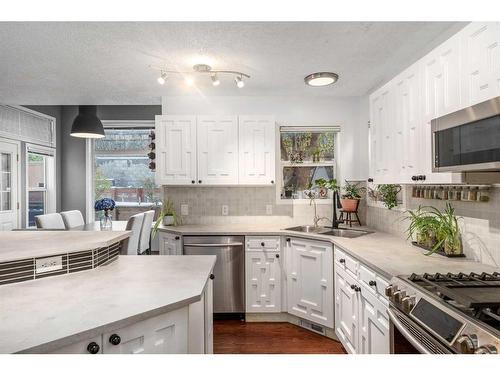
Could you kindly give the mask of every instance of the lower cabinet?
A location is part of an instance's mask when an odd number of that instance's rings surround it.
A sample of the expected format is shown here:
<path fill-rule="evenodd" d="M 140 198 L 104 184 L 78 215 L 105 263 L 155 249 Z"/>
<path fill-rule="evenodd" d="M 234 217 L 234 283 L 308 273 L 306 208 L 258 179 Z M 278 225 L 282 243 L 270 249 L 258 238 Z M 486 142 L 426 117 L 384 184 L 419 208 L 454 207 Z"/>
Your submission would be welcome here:
<path fill-rule="evenodd" d="M 98 336 L 85 340 L 65 346 L 49 352 L 49 354 L 102 354 L 102 335 L 98 335 Z"/>
<path fill-rule="evenodd" d="M 159 243 L 159 255 L 182 255 L 182 238 L 180 235 L 164 232 L 158 231 Z"/>
<path fill-rule="evenodd" d="M 367 266 L 359 265 L 365 270 L 365 274 L 354 277 L 345 270 L 347 255 L 336 251 L 335 259 L 335 332 L 347 351 L 352 354 L 386 354 L 390 353 L 389 321 L 387 313 L 387 303 L 377 291 L 377 285 L 382 283 L 383 279 L 370 270 L 369 274 L 373 274 L 373 279 L 368 284 L 364 282 L 363 277 L 367 272 Z"/>
<path fill-rule="evenodd" d="M 281 275 L 282 271 L 280 253 L 280 244 L 279 237 L 246 237 L 245 267 L 246 281 L 246 312 L 281 312 Z"/>
<path fill-rule="evenodd" d="M 333 299 L 334 295 L 333 284 L 333 252 L 332 245 L 326 242 L 290 237 L 286 240 L 285 249 L 286 253 L 287 295 L 288 313 L 333 329 L 334 321 L 334 303 Z"/>

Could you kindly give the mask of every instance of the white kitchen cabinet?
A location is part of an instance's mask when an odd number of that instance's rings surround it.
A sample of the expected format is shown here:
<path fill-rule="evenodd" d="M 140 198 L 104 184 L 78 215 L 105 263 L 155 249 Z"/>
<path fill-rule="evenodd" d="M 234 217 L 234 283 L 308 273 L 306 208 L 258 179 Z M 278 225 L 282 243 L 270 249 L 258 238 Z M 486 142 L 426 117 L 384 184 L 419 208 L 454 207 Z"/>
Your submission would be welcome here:
<path fill-rule="evenodd" d="M 153 317 L 125 327 L 108 332 L 103 335 L 103 354 L 177 354 L 188 353 L 188 306 L 180 309 Z"/>
<path fill-rule="evenodd" d="M 246 283 L 246 312 L 281 312 L 281 275 L 282 271 L 280 253 L 280 245 L 279 237 L 266 238 L 252 237 L 246 237 L 245 265 Z"/>
<path fill-rule="evenodd" d="M 197 120 L 197 143 L 198 165 L 198 183 L 205 185 L 229 185 L 238 183 L 238 121 L 236 116 L 199 116 Z"/>
<path fill-rule="evenodd" d="M 197 177 L 196 172 L 197 155 L 196 150 L 196 116 L 156 116 L 155 130 L 156 176 L 156 183 L 159 185 L 185 185 L 195 183 Z"/>
<path fill-rule="evenodd" d="M 159 255 L 182 255 L 183 251 L 182 250 L 182 238 L 180 235 L 159 231 L 157 235 L 159 239 Z"/>
<path fill-rule="evenodd" d="M 94 337 L 84 340 L 68 345 L 64 346 L 52 351 L 46 353 L 49 354 L 102 354 L 102 334 Z"/>
<path fill-rule="evenodd" d="M 335 331 L 337 336 L 348 353 L 353 354 L 357 354 L 358 328 L 358 302 L 357 293 L 351 286 L 356 284 L 354 279 L 345 272 L 339 269 L 335 269 Z"/>
<path fill-rule="evenodd" d="M 207 284 L 204 295 L 204 325 L 205 350 L 205 354 L 213 354 L 213 279 L 208 279 Z"/>
<path fill-rule="evenodd" d="M 333 307 L 334 303 L 333 298 L 334 293 L 333 288 L 333 254 L 332 245 L 329 243 L 290 237 L 286 248 L 287 254 L 286 261 L 287 283 L 287 295 L 288 313 L 333 329 Z"/>
<path fill-rule="evenodd" d="M 389 320 L 387 312 L 387 305 L 383 304 L 368 288 L 361 286 L 361 290 L 356 292 L 357 303 L 359 307 L 358 312 L 359 340 L 357 346 L 358 352 L 364 354 L 390 354 L 390 348 L 389 325 Z"/>
<path fill-rule="evenodd" d="M 273 185 L 275 182 L 275 121 L 273 116 L 239 116 L 238 120 L 239 138 L 239 183 L 246 185 Z"/>
<path fill-rule="evenodd" d="M 500 96 L 500 22 L 472 22 L 460 32 L 461 38 L 461 48 L 462 86 L 462 96 L 464 106 L 469 106 Z"/>

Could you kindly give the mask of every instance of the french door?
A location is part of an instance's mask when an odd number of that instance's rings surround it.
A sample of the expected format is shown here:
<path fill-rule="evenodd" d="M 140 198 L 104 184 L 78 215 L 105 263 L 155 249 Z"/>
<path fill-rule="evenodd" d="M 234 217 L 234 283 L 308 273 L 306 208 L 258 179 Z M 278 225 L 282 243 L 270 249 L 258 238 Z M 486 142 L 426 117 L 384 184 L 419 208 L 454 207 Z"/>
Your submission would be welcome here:
<path fill-rule="evenodd" d="M 19 183 L 18 179 L 19 173 L 19 143 L 5 140 L 0 140 L 0 231 L 6 231 L 18 228 L 19 224 L 19 210 L 18 195 Z"/>

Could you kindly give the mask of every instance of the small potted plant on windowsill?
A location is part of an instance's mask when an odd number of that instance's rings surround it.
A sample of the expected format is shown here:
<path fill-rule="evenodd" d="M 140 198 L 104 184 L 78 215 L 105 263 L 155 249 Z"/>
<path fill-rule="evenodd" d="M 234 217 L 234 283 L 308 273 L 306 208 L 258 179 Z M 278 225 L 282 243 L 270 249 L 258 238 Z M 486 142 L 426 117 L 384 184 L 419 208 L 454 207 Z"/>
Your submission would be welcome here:
<path fill-rule="evenodd" d="M 341 197 L 341 204 L 344 211 L 348 212 L 352 212 L 356 211 L 357 207 L 358 207 L 359 201 L 362 197 L 361 194 L 367 189 L 359 186 L 360 182 L 356 183 L 351 183 L 346 180 L 346 184 L 342 188 L 344 192 Z"/>

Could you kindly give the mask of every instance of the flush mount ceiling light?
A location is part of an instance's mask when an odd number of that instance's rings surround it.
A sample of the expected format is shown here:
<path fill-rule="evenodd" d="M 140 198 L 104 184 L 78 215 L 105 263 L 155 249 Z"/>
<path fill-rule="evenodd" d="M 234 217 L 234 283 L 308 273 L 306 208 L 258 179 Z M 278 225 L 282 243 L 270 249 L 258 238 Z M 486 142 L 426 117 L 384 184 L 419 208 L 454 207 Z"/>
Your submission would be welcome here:
<path fill-rule="evenodd" d="M 79 106 L 79 112 L 77 116 L 74 120 L 72 126 L 70 135 L 74 137 L 85 138 L 89 138 L 93 139 L 105 137 L 104 129 L 102 123 L 96 114 L 97 112 L 97 106 Z"/>
<path fill-rule="evenodd" d="M 184 81 L 188 86 L 192 86 L 194 83 L 194 79 L 193 74 L 195 75 L 200 74 L 198 75 L 206 74 L 210 75 L 211 81 L 213 86 L 219 86 L 220 84 L 219 76 L 224 75 L 230 75 L 234 76 L 235 82 L 238 88 L 243 88 L 245 85 L 244 78 L 250 78 L 249 75 L 242 72 L 229 70 L 213 70 L 212 67 L 206 64 L 197 64 L 193 66 L 193 71 L 178 71 L 170 70 L 158 67 L 150 66 L 151 68 L 159 70 L 160 74 L 157 80 L 159 84 L 163 85 L 166 81 L 167 75 L 172 74 L 179 74 L 184 76 Z"/>
<path fill-rule="evenodd" d="M 339 78 L 338 74 L 331 72 L 317 72 L 309 75 L 304 78 L 304 81 L 307 85 L 315 87 L 326 86 L 335 83 L 338 79 Z"/>

